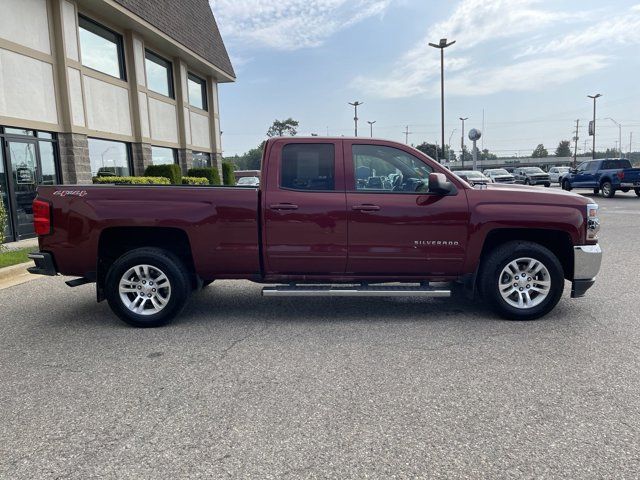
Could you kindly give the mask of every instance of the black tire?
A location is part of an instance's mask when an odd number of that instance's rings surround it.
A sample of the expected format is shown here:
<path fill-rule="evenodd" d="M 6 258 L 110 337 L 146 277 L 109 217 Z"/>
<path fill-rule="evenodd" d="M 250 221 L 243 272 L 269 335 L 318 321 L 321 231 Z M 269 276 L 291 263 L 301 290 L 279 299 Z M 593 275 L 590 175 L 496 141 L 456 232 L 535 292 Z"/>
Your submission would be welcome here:
<path fill-rule="evenodd" d="M 547 188 L 548 188 L 552 185 L 550 183 L 546 183 L 543 185 Z"/>
<path fill-rule="evenodd" d="M 188 271 L 180 260 L 170 252 L 157 248 L 138 248 L 123 255 L 115 261 L 109 269 L 105 282 L 105 295 L 111 309 L 118 317 L 128 324 L 135 327 L 158 327 L 166 324 L 173 320 L 181 311 L 191 291 Z M 120 293 L 120 284 L 122 280 L 132 284 L 137 283 L 138 287 L 132 286 L 132 291 L 123 295 L 132 302 L 137 301 L 135 288 L 141 287 L 140 283 L 148 282 L 140 278 L 135 281 L 124 280 L 123 276 L 133 268 L 140 265 L 151 266 L 149 279 L 154 281 L 153 272 L 159 272 L 164 274 L 168 280 L 169 287 L 164 289 L 158 287 L 158 295 L 161 291 L 166 293 L 165 303 L 157 313 L 140 314 L 133 311 L 124 303 Z M 154 309 L 155 305 L 151 299 L 147 300 L 144 294 L 140 293 L 142 297 L 142 311 L 148 312 Z M 145 286 L 147 290 L 152 282 Z"/>
<path fill-rule="evenodd" d="M 615 195 L 616 191 L 613 187 L 610 181 L 605 181 L 600 185 L 600 189 L 602 193 L 602 196 L 608 198 L 613 198 Z"/>
<path fill-rule="evenodd" d="M 598 188 L 594 188 L 593 190 L 593 194 L 596 195 L 600 192 L 600 189 Z"/>
<path fill-rule="evenodd" d="M 504 318 L 511 320 L 532 320 L 544 316 L 554 308 L 562 296 L 564 288 L 564 276 L 563 269 L 557 257 L 548 249 L 536 243 L 524 241 L 514 241 L 499 246 L 490 252 L 482 264 L 478 280 L 481 293 L 483 297 L 492 307 L 497 314 Z M 550 282 L 549 291 L 544 299 L 528 308 L 513 306 L 503 298 L 499 286 L 503 280 L 503 271 L 510 263 L 523 258 L 532 259 L 541 263 L 546 269 Z M 518 280 L 509 280 L 506 285 Z M 532 291 L 530 295 L 537 295 Z M 518 295 L 517 290 L 513 294 Z"/>
<path fill-rule="evenodd" d="M 527 177 L 524 181 L 525 186 L 526 185 L 530 185 L 530 182 L 528 178 Z"/>
<path fill-rule="evenodd" d="M 621 190 L 623 193 L 627 193 L 631 190 L 628 188 L 621 188 Z"/>
<path fill-rule="evenodd" d="M 637 196 L 640 197 L 640 188 L 635 188 L 634 191 Z"/>
<path fill-rule="evenodd" d="M 566 191 L 571 191 L 572 189 L 570 182 L 567 180 L 563 180 L 562 185 L 562 189 Z"/>

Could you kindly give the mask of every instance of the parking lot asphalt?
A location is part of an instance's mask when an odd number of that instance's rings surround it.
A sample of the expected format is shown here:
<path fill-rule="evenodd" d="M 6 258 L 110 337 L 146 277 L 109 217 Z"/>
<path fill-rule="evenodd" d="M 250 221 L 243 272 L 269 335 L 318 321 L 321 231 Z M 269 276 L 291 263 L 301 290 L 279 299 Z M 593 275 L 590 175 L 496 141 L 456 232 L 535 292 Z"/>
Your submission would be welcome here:
<path fill-rule="evenodd" d="M 513 322 L 497 319 L 484 305 L 463 299 L 308 299 L 261 298 L 260 286 L 245 282 L 220 281 L 193 296 L 180 319 L 169 327 L 147 330 L 129 328 L 112 315 L 106 303 L 96 304 L 92 285 L 69 289 L 60 278 L 46 278 L 0 291 L 0 479 L 78 478 L 419 478 L 637 478 L 640 467 L 640 200 L 632 192 L 609 199 L 595 197 L 601 205 L 603 264 L 597 283 L 584 299 L 569 299 L 570 284 L 557 308 L 541 321 Z"/>

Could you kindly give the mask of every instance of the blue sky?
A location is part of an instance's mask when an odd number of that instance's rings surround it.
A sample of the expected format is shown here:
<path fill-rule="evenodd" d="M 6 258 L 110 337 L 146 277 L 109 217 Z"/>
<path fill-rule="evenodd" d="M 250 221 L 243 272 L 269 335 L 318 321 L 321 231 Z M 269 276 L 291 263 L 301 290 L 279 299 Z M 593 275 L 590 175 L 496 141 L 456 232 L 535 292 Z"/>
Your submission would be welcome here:
<path fill-rule="evenodd" d="M 598 100 L 598 148 L 614 147 L 619 130 L 606 116 L 622 123 L 623 149 L 628 150 L 630 132 L 634 132 L 634 150 L 640 149 L 640 1 L 459 0 L 455 1 L 397 0 L 214 0 L 210 1 L 237 74 L 237 82 L 220 86 L 219 94 L 224 156 L 242 153 L 262 141 L 272 120 L 292 117 L 300 121 L 300 134 L 353 135 L 353 109 L 346 102 L 357 100 L 365 103 L 359 108 L 359 134 L 369 135 L 367 120 L 376 121 L 373 136 L 403 141 L 405 125 L 410 127 L 409 143 L 436 142 L 440 139 L 439 52 L 426 44 L 444 37 L 457 42 L 445 51 L 445 141 L 454 131 L 451 144 L 460 149 L 460 117 L 469 117 L 464 129 L 482 128 L 482 115 L 485 111 L 484 146 L 501 155 L 528 155 L 541 141 L 551 152 L 560 140 L 572 138 L 576 118 L 581 120 L 579 151 L 585 147 L 587 122 L 592 114 L 592 102 L 585 95 L 599 93 L 604 96 Z"/>

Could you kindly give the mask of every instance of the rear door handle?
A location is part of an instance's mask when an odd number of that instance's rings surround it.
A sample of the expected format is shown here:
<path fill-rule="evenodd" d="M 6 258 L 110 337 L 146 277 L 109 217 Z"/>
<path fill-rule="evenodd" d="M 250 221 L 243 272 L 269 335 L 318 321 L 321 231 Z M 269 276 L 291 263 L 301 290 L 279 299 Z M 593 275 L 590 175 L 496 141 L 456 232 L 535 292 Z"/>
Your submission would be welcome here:
<path fill-rule="evenodd" d="M 361 205 L 356 205 L 352 206 L 352 210 L 367 211 L 378 211 L 380 210 L 380 206 L 375 205 L 371 204 L 365 204 Z"/>
<path fill-rule="evenodd" d="M 296 210 L 298 209 L 298 205 L 293 204 L 289 203 L 281 203 L 279 204 L 272 204 L 268 207 L 273 210 Z"/>

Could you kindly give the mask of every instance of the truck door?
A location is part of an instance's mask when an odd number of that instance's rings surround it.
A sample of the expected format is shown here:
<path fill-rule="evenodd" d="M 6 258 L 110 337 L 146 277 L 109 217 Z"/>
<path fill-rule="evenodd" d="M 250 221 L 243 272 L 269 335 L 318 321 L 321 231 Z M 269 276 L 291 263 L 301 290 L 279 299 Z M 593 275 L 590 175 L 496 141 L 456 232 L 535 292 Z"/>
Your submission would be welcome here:
<path fill-rule="evenodd" d="M 344 273 L 347 259 L 347 235 L 346 198 L 344 184 L 344 170 L 341 140 L 296 139 L 292 140 L 278 140 L 271 144 L 266 170 L 266 184 L 263 188 L 263 227 L 265 270 L 267 275 L 304 275 L 309 274 L 324 275 Z"/>
<path fill-rule="evenodd" d="M 349 237 L 349 254 L 346 274 L 391 276 L 414 275 L 457 275 L 461 270 L 465 252 L 469 216 L 466 195 L 462 189 L 454 195 L 442 196 L 427 193 L 428 174 L 435 170 L 428 162 L 414 155 L 410 149 L 402 149 L 381 144 L 359 144 L 355 141 L 344 140 L 345 175 Z"/>

